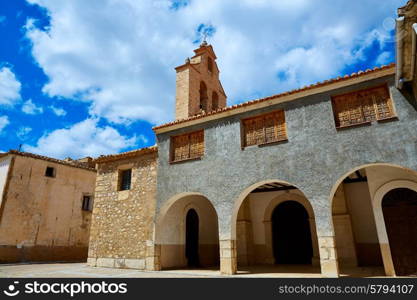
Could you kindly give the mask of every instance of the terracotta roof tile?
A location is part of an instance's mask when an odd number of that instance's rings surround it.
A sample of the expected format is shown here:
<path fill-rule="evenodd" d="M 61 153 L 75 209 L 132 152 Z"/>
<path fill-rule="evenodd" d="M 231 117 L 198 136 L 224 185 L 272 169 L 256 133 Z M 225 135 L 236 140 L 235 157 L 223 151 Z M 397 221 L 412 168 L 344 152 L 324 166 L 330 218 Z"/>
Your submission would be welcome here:
<path fill-rule="evenodd" d="M 306 86 L 296 89 L 277 94 L 263 98 L 253 100 L 219 109 L 215 111 L 210 112 L 201 114 L 184 119 L 175 120 L 175 121 L 153 127 L 153 130 L 155 130 L 187 122 L 193 120 L 199 119 L 216 114 L 226 111 L 228 111 L 242 107 L 249 106 L 258 103 L 285 96 L 290 95 L 320 87 L 333 83 L 365 75 L 370 73 L 392 68 L 396 65 L 393 63 L 388 65 L 384 65 L 380 67 L 376 67 L 372 70 L 368 69 L 365 71 L 359 71 L 350 75 L 344 75 L 343 77 L 339 77 L 319 82 Z"/>
<path fill-rule="evenodd" d="M 94 160 L 93 162 L 98 163 L 100 163 L 112 161 L 121 159 L 125 159 L 134 157 L 151 153 L 157 152 L 158 149 L 156 145 L 150 147 L 138 149 L 126 152 L 116 154 L 108 155 L 103 155 Z"/>
<path fill-rule="evenodd" d="M 55 163 L 68 166 L 73 167 L 79 168 L 92 171 L 96 171 L 94 168 L 90 167 L 86 164 L 85 163 L 81 163 L 75 160 L 69 161 L 62 160 L 49 157 L 36 154 L 27 152 L 23 152 L 15 150 L 10 150 L 6 153 L 1 154 L 6 154 L 4 155 L 12 154 L 26 157 L 30 157 L 36 159 L 38 159 Z"/>

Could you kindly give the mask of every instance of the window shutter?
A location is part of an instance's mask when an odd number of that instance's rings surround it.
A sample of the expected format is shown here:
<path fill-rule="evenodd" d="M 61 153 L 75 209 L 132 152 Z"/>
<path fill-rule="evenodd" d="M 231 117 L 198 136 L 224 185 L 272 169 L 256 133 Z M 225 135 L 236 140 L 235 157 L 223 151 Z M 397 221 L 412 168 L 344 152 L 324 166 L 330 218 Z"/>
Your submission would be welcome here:
<path fill-rule="evenodd" d="M 279 141 L 287 140 L 285 120 L 285 116 L 284 111 L 277 111 L 272 113 L 271 113 L 260 116 L 254 118 L 248 119 L 242 121 L 243 125 L 244 133 L 244 146 L 248 146 L 264 144 L 271 143 Z"/>
<path fill-rule="evenodd" d="M 204 152 L 204 132 L 202 131 L 198 131 L 200 132 L 197 132 L 190 134 L 190 158 L 195 158 L 203 156 Z"/>
<path fill-rule="evenodd" d="M 370 89 L 338 96 L 334 97 L 332 102 L 335 115 L 335 119 L 336 127 L 340 128 L 365 123 L 367 123 L 378 120 L 382 120 L 394 117 L 394 113 L 392 103 L 386 86 L 379 87 Z"/>
<path fill-rule="evenodd" d="M 200 157 L 204 155 L 204 131 L 202 130 L 200 131 L 186 134 L 178 136 L 172 137 L 171 152 L 171 161 L 176 162 L 174 161 L 179 161 L 196 158 Z"/>

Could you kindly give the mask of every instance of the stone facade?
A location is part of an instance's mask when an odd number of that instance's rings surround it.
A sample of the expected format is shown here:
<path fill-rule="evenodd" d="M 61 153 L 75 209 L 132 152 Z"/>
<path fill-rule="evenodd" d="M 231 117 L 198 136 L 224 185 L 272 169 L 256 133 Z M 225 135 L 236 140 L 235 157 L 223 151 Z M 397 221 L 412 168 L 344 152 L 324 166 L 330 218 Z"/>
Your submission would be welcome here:
<path fill-rule="evenodd" d="M 45 261 L 85 261 L 87 257 L 91 212 L 82 209 L 83 197 L 89 196 L 93 199 L 96 174 L 95 170 L 87 165 L 66 162 L 35 155 L 13 151 L 0 156 L 0 190 L 2 194 L 0 213 L 0 262 Z M 53 177 L 44 176 L 47 166 L 54 169 Z"/>
<path fill-rule="evenodd" d="M 95 204 L 91 231 L 88 264 L 92 266 L 145 269 L 146 265 L 146 258 L 149 257 L 148 264 L 153 263 L 154 251 L 152 247 L 153 233 L 153 221 L 155 209 L 156 177 L 157 154 L 156 148 L 147 153 L 126 158 L 117 156 L 110 159 L 97 159 L 97 178 L 95 192 Z M 127 169 L 132 169 L 131 189 L 120 191 L 118 187 L 120 172 Z"/>

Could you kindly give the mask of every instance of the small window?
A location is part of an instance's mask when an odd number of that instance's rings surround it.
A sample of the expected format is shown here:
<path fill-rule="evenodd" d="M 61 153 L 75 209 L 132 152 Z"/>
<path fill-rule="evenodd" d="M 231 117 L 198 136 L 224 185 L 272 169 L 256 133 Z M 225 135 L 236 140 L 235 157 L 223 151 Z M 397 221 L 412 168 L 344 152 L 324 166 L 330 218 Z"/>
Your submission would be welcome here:
<path fill-rule="evenodd" d="M 185 160 L 201 158 L 204 154 L 204 130 L 199 131 L 182 135 L 173 137 L 171 139 L 171 162 L 183 161 Z"/>
<path fill-rule="evenodd" d="M 260 145 L 278 142 L 287 140 L 286 126 L 285 119 L 285 115 L 283 110 L 251 118 L 242 120 L 244 133 L 243 140 L 244 147 L 255 145 Z"/>
<path fill-rule="evenodd" d="M 341 128 L 370 123 L 374 121 L 380 121 L 394 118 L 395 116 L 392 100 L 391 100 L 387 85 L 378 87 L 333 97 L 332 102 L 336 126 L 336 128 Z"/>
<path fill-rule="evenodd" d="M 119 189 L 120 191 L 129 190 L 131 189 L 131 176 L 132 170 L 130 169 L 126 170 L 122 170 L 120 173 L 120 185 Z"/>
<path fill-rule="evenodd" d="M 47 167 L 45 172 L 45 176 L 48 177 L 55 177 L 55 169 L 52 167 Z"/>
<path fill-rule="evenodd" d="M 84 211 L 92 211 L 93 209 L 93 203 L 92 196 L 83 196 L 82 209 Z"/>

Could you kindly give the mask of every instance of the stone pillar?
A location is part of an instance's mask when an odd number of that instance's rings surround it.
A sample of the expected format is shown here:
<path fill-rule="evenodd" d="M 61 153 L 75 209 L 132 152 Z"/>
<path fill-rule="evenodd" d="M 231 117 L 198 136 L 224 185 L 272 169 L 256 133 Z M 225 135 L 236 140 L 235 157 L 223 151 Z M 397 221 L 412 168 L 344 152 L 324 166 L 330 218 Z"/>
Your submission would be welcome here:
<path fill-rule="evenodd" d="M 237 219 L 236 230 L 236 236 L 237 260 L 239 265 L 246 266 L 253 264 L 253 239 L 251 218 L 250 211 L 249 203 L 249 199 L 246 199 L 243 203 L 239 210 Z"/>
<path fill-rule="evenodd" d="M 274 264 L 275 262 L 275 260 L 273 250 L 273 246 L 272 227 L 272 223 L 270 220 L 266 220 L 262 222 L 264 223 L 265 236 L 265 240 L 266 246 L 265 244 L 266 250 L 264 263 L 267 264 Z"/>
<path fill-rule="evenodd" d="M 336 248 L 334 236 L 322 236 L 318 238 L 320 257 L 321 272 L 324 277 L 334 278 L 339 276 L 339 269 L 338 265 Z"/>
<path fill-rule="evenodd" d="M 221 240 L 220 243 L 220 268 L 221 274 L 226 275 L 232 275 L 236 273 L 237 271 L 237 265 L 236 240 Z"/>
<path fill-rule="evenodd" d="M 310 217 L 309 219 L 310 231 L 312 242 L 313 254 L 312 261 L 312 265 L 315 266 L 319 266 L 320 264 L 320 259 L 318 243 L 317 234 L 315 223 L 315 219 Z"/>
<path fill-rule="evenodd" d="M 161 270 L 160 256 L 161 254 L 161 245 L 157 245 L 151 240 L 147 240 L 146 243 L 146 270 L 151 271 L 157 271 Z"/>

